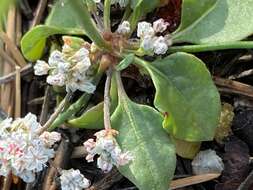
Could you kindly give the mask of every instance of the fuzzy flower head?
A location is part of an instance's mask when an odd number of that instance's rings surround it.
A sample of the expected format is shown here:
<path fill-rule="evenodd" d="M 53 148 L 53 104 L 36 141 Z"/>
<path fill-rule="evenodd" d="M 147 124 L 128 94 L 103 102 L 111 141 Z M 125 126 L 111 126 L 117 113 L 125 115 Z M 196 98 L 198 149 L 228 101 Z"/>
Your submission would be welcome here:
<path fill-rule="evenodd" d="M 146 36 L 151 36 L 151 37 L 155 35 L 155 32 L 151 24 L 147 22 L 143 21 L 144 22 L 139 22 L 137 28 L 137 36 L 140 38 L 144 38 Z"/>
<path fill-rule="evenodd" d="M 82 46 L 82 43 L 86 43 L 79 38 L 72 37 L 68 37 L 64 36 L 64 44 L 61 52 L 57 50 L 53 51 L 50 56 L 47 63 L 43 61 L 38 60 L 34 67 L 35 75 L 45 75 L 49 73 L 47 79 L 47 83 L 56 86 L 61 86 L 59 87 L 65 86 L 67 92 L 73 92 L 77 90 L 83 91 L 89 93 L 93 93 L 96 88 L 91 82 L 91 76 L 88 74 L 91 66 L 91 62 L 89 56 L 89 50 Z"/>
<path fill-rule="evenodd" d="M 164 19 L 160 18 L 162 19 L 159 19 L 154 22 L 153 23 L 153 28 L 156 34 L 157 33 L 161 33 L 165 31 L 169 25 L 169 23 L 164 21 Z"/>
<path fill-rule="evenodd" d="M 90 185 L 90 181 L 83 176 L 80 172 L 79 170 L 69 169 L 71 170 L 62 170 L 61 173 L 60 179 L 61 185 L 61 189 L 64 190 L 81 190 L 89 187 Z"/>
<path fill-rule="evenodd" d="M 153 54 L 162 55 L 166 53 L 169 47 L 172 43 L 170 38 L 167 34 L 167 36 L 161 36 L 161 32 L 162 34 L 167 28 L 169 24 L 162 19 L 159 19 L 152 24 L 144 21 L 139 23 L 138 22 L 137 32 L 137 36 L 140 38 L 141 44 L 140 46 L 143 51 L 148 54 Z"/>
<path fill-rule="evenodd" d="M 84 146 L 88 154 L 85 159 L 89 162 L 92 162 L 94 158 L 95 155 L 99 155 L 98 159 L 97 160 L 97 164 L 98 168 L 102 169 L 105 173 L 110 172 L 114 165 L 118 167 L 121 166 L 128 164 L 133 158 L 129 151 L 128 152 L 122 153 L 122 151 L 117 143 L 115 138 L 114 138 L 118 133 L 118 132 L 112 129 L 110 130 L 102 130 L 96 133 L 95 132 L 96 140 L 95 142 L 93 139 L 88 139 L 85 143 L 84 141 Z"/>
<path fill-rule="evenodd" d="M 18 118 L 13 121 L 11 119 L 7 119 L 0 123 L 1 128 L 4 132 L 0 134 L 0 175 L 7 176 L 10 171 L 15 175 L 23 179 L 26 183 L 32 182 L 35 178 L 35 173 L 43 170 L 48 160 L 54 157 L 54 151 L 51 147 L 52 143 L 60 140 L 59 135 L 54 132 L 47 135 L 47 141 L 43 139 L 45 139 L 45 134 L 41 137 L 37 135 L 37 131 L 42 127 L 37 121 L 36 116 L 30 113 L 23 118 Z"/>
<path fill-rule="evenodd" d="M 131 30 L 130 25 L 131 24 L 127 21 L 123 21 L 119 26 L 117 30 L 118 33 L 124 35 L 125 35 L 129 34 Z"/>

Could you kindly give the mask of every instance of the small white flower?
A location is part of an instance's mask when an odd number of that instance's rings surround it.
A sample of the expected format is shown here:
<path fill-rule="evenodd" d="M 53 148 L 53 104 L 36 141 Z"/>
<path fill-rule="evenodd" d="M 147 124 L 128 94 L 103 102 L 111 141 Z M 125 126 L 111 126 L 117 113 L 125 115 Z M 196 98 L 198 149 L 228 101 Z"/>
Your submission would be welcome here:
<path fill-rule="evenodd" d="M 151 24 L 147 22 L 143 21 L 144 22 L 139 22 L 137 28 L 137 36 L 141 38 L 144 38 L 146 36 L 154 36 L 155 34 L 155 32 Z"/>
<path fill-rule="evenodd" d="M 88 162 L 92 162 L 95 155 L 99 155 L 98 159 L 97 160 L 97 166 L 105 172 L 109 172 L 113 167 L 113 165 L 118 166 L 116 167 L 128 164 L 133 158 L 129 152 L 123 153 L 122 152 L 114 137 L 114 136 L 118 134 L 118 132 L 112 129 L 110 130 L 102 130 L 96 133 L 95 132 L 96 140 L 95 142 L 93 139 L 89 139 L 84 143 L 84 147 L 88 153 L 89 154 L 85 157 Z"/>
<path fill-rule="evenodd" d="M 141 44 L 141 46 L 145 51 L 150 52 L 148 51 L 153 51 L 154 49 L 154 38 L 155 38 L 157 37 L 149 36 L 145 36 L 142 41 Z"/>
<path fill-rule="evenodd" d="M 47 78 L 47 83 L 52 84 L 50 85 L 63 86 L 65 85 L 65 79 L 66 81 L 65 76 L 66 75 L 59 73 L 55 75 L 49 75 Z"/>
<path fill-rule="evenodd" d="M 44 142 L 46 146 L 50 147 L 56 143 L 57 142 L 61 140 L 61 134 L 57 132 L 48 132 L 46 131 L 42 133 L 39 138 Z"/>
<path fill-rule="evenodd" d="M 35 171 L 36 172 L 42 171 L 45 165 L 49 159 L 54 157 L 54 150 L 52 149 L 45 148 L 41 142 L 42 141 L 36 140 L 28 147 L 26 154 L 24 154 L 23 158 L 27 161 L 27 165 L 26 169 Z"/>
<path fill-rule="evenodd" d="M 113 166 L 113 165 L 110 161 L 106 160 L 105 160 L 100 156 L 97 160 L 97 167 L 99 168 L 106 173 L 110 172 L 112 170 Z"/>
<path fill-rule="evenodd" d="M 166 40 L 163 36 L 161 36 L 157 38 L 154 43 L 154 53 L 158 55 L 161 55 L 166 53 L 168 49 L 168 46 Z"/>
<path fill-rule="evenodd" d="M 44 61 L 40 60 L 38 60 L 34 66 L 34 74 L 40 76 L 48 74 L 48 72 L 50 68 L 48 64 Z"/>
<path fill-rule="evenodd" d="M 93 140 L 95 139 L 88 139 L 88 140 L 83 143 L 83 144 L 85 148 L 88 152 L 92 152 L 90 151 L 95 148 L 96 144 L 97 143 Z"/>
<path fill-rule="evenodd" d="M 73 74 L 72 74 L 75 79 L 79 79 L 80 80 L 84 78 L 86 78 L 86 73 L 89 68 L 91 64 L 89 59 L 88 58 L 84 58 L 84 59 L 77 63 L 76 64 L 72 69 Z"/>
<path fill-rule="evenodd" d="M 133 160 L 134 157 L 132 155 L 129 151 L 124 153 L 123 153 L 119 155 L 118 160 L 119 161 L 117 161 L 120 166 L 126 165 L 127 164 L 132 160 Z"/>
<path fill-rule="evenodd" d="M 165 22 L 164 19 L 161 18 L 161 19 L 156 20 L 153 24 L 153 28 L 156 33 L 161 33 L 165 31 L 169 25 L 169 23 Z"/>
<path fill-rule="evenodd" d="M 130 33 L 131 29 L 130 27 L 130 23 L 127 21 L 123 21 L 118 27 L 117 32 L 120 34 L 125 35 L 129 33 Z"/>
<path fill-rule="evenodd" d="M 50 55 L 48 62 L 51 67 L 53 67 L 58 66 L 56 65 L 60 62 L 66 62 L 63 55 L 60 51 L 56 50 L 54 50 Z"/>
<path fill-rule="evenodd" d="M 100 0 L 92 0 L 96 3 L 100 3 L 102 1 Z"/>
<path fill-rule="evenodd" d="M 37 118 L 36 115 L 32 114 L 33 113 L 28 113 L 22 120 L 26 127 L 27 126 L 28 126 L 30 131 L 33 133 L 39 129 L 40 127 L 41 129 L 41 127 L 40 123 L 37 122 Z"/>
<path fill-rule="evenodd" d="M 61 189 L 64 190 L 81 190 L 89 187 L 90 185 L 90 181 L 83 176 L 80 172 L 79 170 L 69 169 L 71 170 L 63 170 L 62 169 L 60 178 L 61 184 Z"/>
<path fill-rule="evenodd" d="M 88 57 L 89 59 L 89 52 L 86 48 L 82 48 L 78 50 L 73 56 L 69 58 L 69 60 L 75 62 L 75 63 L 80 62 L 85 59 L 87 60 Z"/>

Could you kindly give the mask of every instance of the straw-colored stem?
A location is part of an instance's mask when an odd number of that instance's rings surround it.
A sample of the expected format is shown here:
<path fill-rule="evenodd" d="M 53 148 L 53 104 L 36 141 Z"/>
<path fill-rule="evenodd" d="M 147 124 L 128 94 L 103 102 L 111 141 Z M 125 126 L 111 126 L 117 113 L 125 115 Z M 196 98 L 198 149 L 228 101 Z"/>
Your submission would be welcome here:
<path fill-rule="evenodd" d="M 35 26 L 40 23 L 44 12 L 47 5 L 47 0 L 40 0 L 37 7 L 36 11 L 35 16 L 32 23 L 31 28 Z"/>
<path fill-rule="evenodd" d="M 18 66 L 16 66 L 16 73 L 15 88 L 15 118 L 17 118 L 21 116 L 21 82 L 20 67 Z"/>
<path fill-rule="evenodd" d="M 1 40 L 5 43 L 8 49 L 13 57 L 17 62 L 18 65 L 22 67 L 24 67 L 26 64 L 26 62 L 21 53 L 15 44 L 8 36 L 5 32 L 1 31 L 0 32 L 0 36 Z"/>

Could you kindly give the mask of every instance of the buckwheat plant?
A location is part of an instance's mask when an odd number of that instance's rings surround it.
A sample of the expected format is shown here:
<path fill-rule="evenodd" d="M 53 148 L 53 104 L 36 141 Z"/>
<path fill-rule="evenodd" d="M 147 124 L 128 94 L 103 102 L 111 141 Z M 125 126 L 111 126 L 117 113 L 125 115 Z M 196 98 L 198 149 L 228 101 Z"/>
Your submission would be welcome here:
<path fill-rule="evenodd" d="M 179 42 L 186 42 L 179 39 L 196 26 L 199 19 L 205 17 L 198 12 L 208 9 L 201 4 L 195 3 L 198 11 L 193 12 L 192 18 L 187 11 L 188 1 L 183 1 L 181 24 L 175 32 L 169 34 L 170 24 L 166 19 L 158 18 L 152 22 L 146 19 L 146 15 L 162 5 L 162 1 L 158 0 L 149 1 L 145 0 L 74 0 L 62 0 L 55 3 L 45 25 L 36 26 L 24 36 L 21 43 L 22 51 L 28 60 L 35 61 L 34 72 L 38 76 L 47 75 L 46 83 L 66 92 L 66 96 L 58 106 L 55 112 L 42 129 L 52 130 L 64 123 L 69 127 L 73 127 L 85 129 L 96 129 L 95 138 L 87 139 L 81 149 L 86 152 L 86 161 L 91 162 L 96 160 L 98 168 L 108 173 L 114 166 L 141 190 L 167 190 L 169 183 L 173 177 L 176 165 L 176 151 L 175 146 L 180 142 L 187 144 L 194 142 L 208 141 L 213 139 L 220 114 L 220 103 L 219 94 L 204 63 L 192 54 L 181 52 L 180 46 L 173 46 Z M 149 76 L 155 89 L 153 106 L 136 103 L 128 97 L 129 90 L 123 87 L 128 82 L 126 77 L 122 82 L 121 71 L 126 70 L 131 74 L 130 66 L 139 70 L 139 79 L 144 75 Z M 92 96 L 96 91 L 99 81 L 104 87 L 104 101 L 90 108 L 89 103 Z M 56 34 L 66 35 L 62 39 L 52 41 L 48 59 L 43 55 L 47 37 Z M 72 188 L 81 188 L 83 179 L 80 173 L 70 170 L 71 177 L 66 179 L 78 178 Z M 123 12 L 122 20 L 114 20 L 111 25 L 111 7 Z M 52 145 L 56 137 L 52 134 L 53 141 L 49 140 L 49 134 L 45 132 L 43 145 Z M 69 188 L 64 176 L 61 178 L 64 187 Z M 71 98 L 73 94 L 78 98 L 74 103 Z M 45 161 L 54 155 L 48 153 Z M 106 77 L 105 85 L 101 79 L 105 75 Z M 185 147 L 176 146 L 183 152 Z M 41 166 L 37 168 L 32 171 L 41 170 Z M 5 120 L 5 125 L 8 126 L 9 121 Z M 132 78 L 137 78 L 135 73 Z M 41 33 L 46 34 L 40 37 Z M 18 155 L 22 154 L 17 150 Z"/>

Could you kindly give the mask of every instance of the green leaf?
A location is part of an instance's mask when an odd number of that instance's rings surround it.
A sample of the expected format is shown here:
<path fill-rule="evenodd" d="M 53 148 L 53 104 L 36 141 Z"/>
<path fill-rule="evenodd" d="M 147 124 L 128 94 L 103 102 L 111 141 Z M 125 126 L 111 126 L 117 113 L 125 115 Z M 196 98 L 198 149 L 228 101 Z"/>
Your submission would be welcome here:
<path fill-rule="evenodd" d="M 205 43 L 211 43 L 235 41 L 241 40 L 249 36 L 253 33 L 253 22 L 250 22 L 253 16 L 252 8 L 253 0 L 246 0 L 242 1 L 234 0 L 219 0 L 217 4 L 212 11 L 193 27 L 185 32 L 176 34 L 174 37 L 174 42 L 187 42 L 200 44 Z"/>
<path fill-rule="evenodd" d="M 219 94 L 206 67 L 203 62 L 191 54 L 183 53 L 175 53 L 161 60 L 150 63 L 144 61 L 136 58 L 136 63 L 145 68 L 149 73 L 152 79 L 156 89 L 156 93 L 154 103 L 156 108 L 166 115 L 163 125 L 165 129 L 176 138 L 187 141 L 205 141 L 212 140 L 214 136 L 216 127 L 217 127 L 221 108 Z"/>
<path fill-rule="evenodd" d="M 131 101 L 125 96 L 120 95 L 120 100 L 117 108 L 112 117 L 112 124 L 113 128 L 119 131 L 119 135 L 117 136 L 117 140 L 123 151 L 130 151 L 134 158 L 129 164 L 119 168 L 120 173 L 122 174 L 135 184 L 140 190 L 167 190 L 170 181 L 174 175 L 174 172 L 176 164 L 176 160 L 174 146 L 169 137 L 163 129 L 162 126 L 162 117 L 156 110 L 148 106 L 140 105 Z"/>
<path fill-rule="evenodd" d="M 191 28 L 207 15 L 215 6 L 217 4 L 217 0 L 200 0 L 202 1 L 196 0 L 183 0 L 182 5 L 181 21 L 180 25 L 176 31 L 173 33 L 175 34 L 179 32 L 181 32 L 187 29 Z"/>
<path fill-rule="evenodd" d="M 80 29 L 63 28 L 51 26 L 41 25 L 35 27 L 24 35 L 21 41 L 21 48 L 22 52 L 26 59 L 30 61 L 34 61 L 39 59 L 42 57 L 45 47 L 47 38 L 50 36 L 57 34 L 67 34 L 72 35 L 70 34 L 77 35 L 84 35 L 84 31 Z"/>
<path fill-rule="evenodd" d="M 134 60 L 135 55 L 133 54 L 128 54 L 119 64 L 115 66 L 115 68 L 118 72 L 119 71 L 126 69 Z"/>
<path fill-rule="evenodd" d="M 72 127 L 80 128 L 93 129 L 101 129 L 104 127 L 103 122 L 103 106 L 104 102 L 102 102 L 94 106 L 82 114 L 80 117 L 72 119 L 68 121 L 68 125 L 69 125 Z"/>
<path fill-rule="evenodd" d="M 83 29 L 82 24 L 82 19 L 76 15 L 75 10 L 73 10 L 72 5 L 72 0 L 56 0 L 54 5 L 47 18 L 45 23 L 47 26 L 51 26 L 68 28 Z"/>
<path fill-rule="evenodd" d="M 103 116 L 104 116 L 103 112 L 103 108 L 104 102 L 102 102 L 91 108 L 82 114 L 80 117 L 69 120 L 68 123 L 71 127 L 83 128 L 90 129 L 102 129 L 104 126 Z M 117 89 L 115 78 L 114 76 L 112 79 L 110 94 L 111 100 L 111 106 L 110 108 L 112 114 L 116 108 L 118 100 Z"/>
<path fill-rule="evenodd" d="M 24 35 L 21 41 L 21 49 L 25 57 L 30 61 L 34 61 L 40 59 L 42 56 L 45 48 L 47 37 L 58 34 L 79 35 L 84 35 L 85 33 L 82 27 L 81 22 L 82 24 L 82 19 L 76 15 L 71 5 L 71 0 L 62 0 L 60 1 L 56 1 L 50 13 L 47 17 L 45 25 L 40 25 L 33 28 L 28 32 Z"/>

